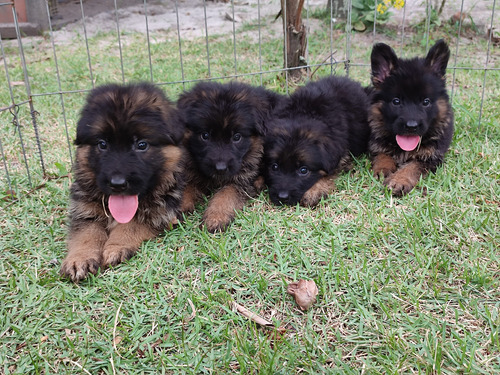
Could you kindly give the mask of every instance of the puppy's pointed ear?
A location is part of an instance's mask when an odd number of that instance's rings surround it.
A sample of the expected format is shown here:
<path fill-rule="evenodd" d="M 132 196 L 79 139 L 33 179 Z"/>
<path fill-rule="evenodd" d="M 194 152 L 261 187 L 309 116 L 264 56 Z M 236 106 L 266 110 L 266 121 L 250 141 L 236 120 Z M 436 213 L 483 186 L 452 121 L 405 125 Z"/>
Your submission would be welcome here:
<path fill-rule="evenodd" d="M 446 71 L 447 66 L 450 55 L 450 51 L 448 46 L 444 40 L 440 38 L 435 44 L 429 51 L 425 59 L 425 65 L 431 68 L 432 71 L 440 77 L 444 78 Z"/>
<path fill-rule="evenodd" d="M 372 49 L 371 58 L 372 82 L 375 87 L 380 86 L 391 73 L 397 67 L 398 59 L 393 49 L 389 46 L 383 43 L 376 43 Z"/>

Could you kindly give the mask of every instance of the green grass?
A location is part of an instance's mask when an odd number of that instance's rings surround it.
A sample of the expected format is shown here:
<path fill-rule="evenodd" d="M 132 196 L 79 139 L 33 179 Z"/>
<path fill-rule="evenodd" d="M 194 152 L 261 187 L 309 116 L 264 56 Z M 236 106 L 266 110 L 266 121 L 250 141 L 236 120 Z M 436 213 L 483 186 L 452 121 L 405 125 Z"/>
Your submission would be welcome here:
<path fill-rule="evenodd" d="M 392 198 L 370 174 L 368 159 L 360 157 L 353 170 L 338 177 L 336 192 L 314 209 L 272 206 L 265 192 L 249 204 L 225 233 L 213 235 L 200 228 L 203 204 L 177 228 L 145 244 L 133 259 L 76 285 L 58 277 L 59 265 L 65 254 L 66 216 L 70 178 L 42 179 L 28 111 L 20 107 L 21 124 L 34 185 L 45 184 L 36 190 L 28 186 L 18 145 L 19 135 L 8 114 L 2 113 L 1 139 L 18 200 L 1 199 L 0 229 L 0 374 L 88 373 L 95 374 L 141 373 L 196 374 L 258 373 L 267 374 L 322 373 L 345 374 L 443 373 L 492 374 L 500 372 L 500 291 L 499 128 L 498 103 L 500 74 L 489 70 L 481 124 L 478 119 L 483 80 L 482 71 L 458 70 L 454 99 L 456 133 L 444 167 L 420 182 L 417 188 L 404 198 Z M 35 97 L 46 166 L 52 175 L 66 175 L 70 164 L 59 95 Z M 73 45 L 57 47 L 64 90 L 89 89 L 86 54 Z M 94 67 L 96 83 L 122 79 L 112 35 L 100 35 L 91 41 Z M 34 93 L 58 90 L 47 41 L 41 41 L 27 53 Z M 179 79 L 178 59 L 175 39 L 154 45 L 154 79 L 165 83 Z M 150 79 L 143 37 L 131 35 L 125 52 L 126 80 Z M 301 312 L 286 291 L 287 284 L 300 278 L 314 279 L 319 289 L 318 300 L 308 312 Z M 204 40 L 183 43 L 185 79 L 206 77 Z M 213 75 L 233 74 L 232 42 L 217 36 L 211 46 Z M 237 47 L 239 72 L 255 72 L 257 45 L 244 39 Z M 263 44 L 264 69 L 281 68 L 280 40 L 266 40 Z M 84 93 L 63 96 L 71 140 Z M 230 308 L 233 300 L 271 321 L 279 331 L 257 326 Z M 311 59 L 321 59 L 330 40 L 324 32 L 316 32 L 310 46 Z M 263 74 L 264 85 L 283 92 L 284 79 L 276 73 Z M 353 61 L 367 63 L 368 49 L 353 43 Z M 468 65 L 485 45 L 479 40 L 459 63 Z M 351 68 L 353 76 L 367 83 L 367 68 Z M 10 48 L 13 81 L 23 80 Z M 174 99 L 183 85 L 164 85 Z M 16 86 L 16 96 L 23 97 L 23 87 Z M 251 77 L 247 81 L 260 84 L 260 76 Z M 8 102 L 8 93 L 1 92 L 2 102 Z M 2 193 L 6 193 L 6 181 L 2 176 Z M 338 40 L 335 48 L 341 48 L 346 41 Z M 316 74 L 328 74 L 328 67 Z M 421 50 L 418 44 L 407 48 Z"/>

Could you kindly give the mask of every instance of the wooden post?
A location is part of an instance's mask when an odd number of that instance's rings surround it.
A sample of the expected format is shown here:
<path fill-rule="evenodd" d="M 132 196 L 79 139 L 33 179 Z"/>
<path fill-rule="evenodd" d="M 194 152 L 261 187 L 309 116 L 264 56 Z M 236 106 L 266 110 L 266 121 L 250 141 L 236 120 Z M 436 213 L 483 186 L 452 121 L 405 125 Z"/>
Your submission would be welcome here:
<path fill-rule="evenodd" d="M 288 73 L 292 79 L 301 79 L 304 70 L 299 68 L 308 64 L 305 56 L 307 43 L 306 34 L 306 27 L 302 22 L 301 15 L 304 3 L 304 0 L 281 0 L 281 14 L 283 19 L 283 23 L 285 38 L 285 44 L 286 48 L 284 48 L 285 68 L 298 68 L 289 70 Z"/>

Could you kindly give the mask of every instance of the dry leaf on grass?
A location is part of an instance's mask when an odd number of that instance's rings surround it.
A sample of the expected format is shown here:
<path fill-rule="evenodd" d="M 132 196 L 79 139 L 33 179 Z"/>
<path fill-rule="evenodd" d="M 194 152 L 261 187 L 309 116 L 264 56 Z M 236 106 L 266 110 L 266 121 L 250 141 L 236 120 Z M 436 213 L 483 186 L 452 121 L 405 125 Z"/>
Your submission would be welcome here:
<path fill-rule="evenodd" d="M 270 322 L 251 311 L 240 305 L 235 302 L 232 302 L 232 306 L 234 310 L 235 308 L 239 313 L 258 324 L 266 327 L 270 327 L 274 328 L 274 325 Z"/>
<path fill-rule="evenodd" d="M 118 344 L 120 344 L 123 339 L 121 336 L 115 336 L 113 339 L 113 344 L 115 348 Z"/>
<path fill-rule="evenodd" d="M 301 310 L 306 311 L 316 300 L 316 296 L 318 293 L 318 289 L 314 281 L 315 280 L 304 280 L 302 279 L 297 282 L 290 283 L 287 288 L 287 293 L 295 297 L 295 300 Z"/>

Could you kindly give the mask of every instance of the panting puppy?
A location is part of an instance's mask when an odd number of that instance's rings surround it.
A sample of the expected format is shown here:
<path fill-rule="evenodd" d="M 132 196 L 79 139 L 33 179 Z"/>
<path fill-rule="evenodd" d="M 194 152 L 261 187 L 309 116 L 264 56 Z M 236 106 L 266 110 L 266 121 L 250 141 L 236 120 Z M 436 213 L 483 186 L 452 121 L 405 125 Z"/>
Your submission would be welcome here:
<path fill-rule="evenodd" d="M 397 57 L 392 48 L 382 42 L 373 47 L 371 58 L 372 80 L 374 88 L 371 94 L 370 120 L 371 134 L 369 146 L 372 162 L 373 171 L 376 176 L 383 175 L 384 183 L 396 197 L 411 191 L 418 182 L 421 176 L 425 177 L 430 172 L 435 172 L 438 166 L 443 163 L 445 154 L 449 148 L 454 130 L 453 122 L 454 118 L 445 83 L 445 73 L 450 54 L 449 48 L 443 40 L 439 40 L 429 51 L 425 58 L 402 59 Z"/>
<path fill-rule="evenodd" d="M 183 176 L 185 153 L 182 143 L 184 131 L 175 106 L 159 88 L 147 83 L 125 85 L 108 84 L 98 87 L 90 92 L 78 122 L 76 136 L 76 160 L 73 170 L 74 181 L 71 187 L 69 215 L 70 225 L 67 242 L 68 252 L 62 264 L 61 274 L 76 282 L 82 280 L 90 273 L 95 274 L 99 269 L 120 263 L 134 255 L 143 241 L 151 239 L 172 225 L 180 214 L 180 207 L 184 183 Z"/>

